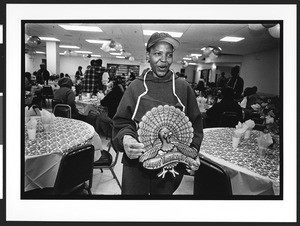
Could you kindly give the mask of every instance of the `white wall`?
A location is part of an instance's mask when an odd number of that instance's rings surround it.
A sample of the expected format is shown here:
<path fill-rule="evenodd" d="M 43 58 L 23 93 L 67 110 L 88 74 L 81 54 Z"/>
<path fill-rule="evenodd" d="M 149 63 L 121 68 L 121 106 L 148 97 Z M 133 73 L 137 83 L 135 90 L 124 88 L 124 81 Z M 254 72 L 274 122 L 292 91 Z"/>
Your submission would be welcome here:
<path fill-rule="evenodd" d="M 82 71 L 84 72 L 86 68 L 90 63 L 90 61 L 94 58 L 85 58 L 77 56 L 60 56 L 60 72 L 69 74 L 71 78 L 74 78 L 74 76 L 78 68 L 78 66 L 82 66 Z M 25 54 L 25 71 L 32 73 L 40 69 L 39 65 L 42 63 L 42 59 L 46 59 L 46 55 L 39 54 L 31 55 Z M 143 70 L 150 67 L 149 63 L 141 63 L 136 61 L 132 61 L 120 59 L 107 59 L 103 58 L 102 61 L 102 66 L 107 67 L 107 63 L 116 64 L 135 65 L 139 65 L 140 67 L 140 73 L 138 74 L 141 74 Z M 179 72 L 182 67 L 182 65 L 177 63 L 173 63 L 170 68 L 174 70 L 174 72 Z M 51 71 L 48 69 L 50 73 L 50 75 L 55 73 Z"/>
<path fill-rule="evenodd" d="M 40 67 L 39 65 L 42 63 L 42 59 L 46 59 L 46 56 L 41 54 L 32 55 L 26 54 L 25 55 L 25 72 L 30 72 L 31 74 L 35 71 L 37 71 L 41 68 Z M 50 74 L 51 76 L 51 73 Z"/>
<path fill-rule="evenodd" d="M 244 88 L 248 87 L 257 86 L 259 93 L 263 93 L 275 95 L 279 95 L 279 81 L 280 77 L 279 64 L 279 58 L 280 54 L 278 49 L 274 49 L 269 51 L 248 55 L 243 57 L 240 74 L 244 81 Z"/>

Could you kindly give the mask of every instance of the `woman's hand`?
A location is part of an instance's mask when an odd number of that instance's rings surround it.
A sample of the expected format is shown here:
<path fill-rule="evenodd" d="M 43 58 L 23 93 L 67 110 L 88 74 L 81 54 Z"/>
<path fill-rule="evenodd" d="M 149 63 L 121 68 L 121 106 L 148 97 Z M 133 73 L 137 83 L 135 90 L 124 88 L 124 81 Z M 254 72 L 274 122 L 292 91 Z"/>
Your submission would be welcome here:
<path fill-rule="evenodd" d="M 141 142 L 140 144 L 136 139 L 129 135 L 125 135 L 123 138 L 123 144 L 126 155 L 131 159 L 136 159 L 140 157 L 145 151 L 144 146 Z"/>
<path fill-rule="evenodd" d="M 187 171 L 190 175 L 194 175 L 195 171 L 197 171 L 199 169 L 200 165 L 200 159 L 198 155 L 194 161 L 193 159 L 193 162 L 191 166 L 190 165 L 188 170 L 188 168 L 186 169 Z"/>

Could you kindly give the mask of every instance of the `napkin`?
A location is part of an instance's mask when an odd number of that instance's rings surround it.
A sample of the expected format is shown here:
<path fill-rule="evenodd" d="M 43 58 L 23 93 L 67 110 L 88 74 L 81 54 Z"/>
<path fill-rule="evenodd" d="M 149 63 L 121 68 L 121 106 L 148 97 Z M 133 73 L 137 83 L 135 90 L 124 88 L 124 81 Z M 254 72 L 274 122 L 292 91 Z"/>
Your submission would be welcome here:
<path fill-rule="evenodd" d="M 236 137 L 240 138 L 245 132 L 248 128 L 248 126 L 246 124 L 239 122 L 238 123 L 236 126 L 236 128 L 233 132 L 233 136 Z"/>
<path fill-rule="evenodd" d="M 36 116 L 41 116 L 41 112 L 37 105 L 33 105 L 30 107 L 26 106 L 25 109 L 25 117 Z"/>
<path fill-rule="evenodd" d="M 31 118 L 27 124 L 26 127 L 27 125 L 27 129 L 36 129 L 37 125 L 37 120 L 35 118 Z"/>
<path fill-rule="evenodd" d="M 261 132 L 259 137 L 257 137 L 257 142 L 259 147 L 266 148 L 272 144 L 273 142 L 272 135 L 271 137 L 270 133 L 266 133 L 266 134 Z"/>
<path fill-rule="evenodd" d="M 48 124 L 52 123 L 55 117 L 54 114 L 53 114 L 46 110 L 42 110 L 41 113 L 41 117 L 43 125 L 44 124 Z"/>
<path fill-rule="evenodd" d="M 243 108 L 246 108 L 247 102 L 247 97 L 244 97 L 242 101 L 240 103 L 239 101 L 239 105 Z"/>
<path fill-rule="evenodd" d="M 254 128 L 255 126 L 255 122 L 252 120 L 250 119 L 248 120 L 243 123 L 245 127 L 247 127 L 248 130 L 250 130 Z"/>

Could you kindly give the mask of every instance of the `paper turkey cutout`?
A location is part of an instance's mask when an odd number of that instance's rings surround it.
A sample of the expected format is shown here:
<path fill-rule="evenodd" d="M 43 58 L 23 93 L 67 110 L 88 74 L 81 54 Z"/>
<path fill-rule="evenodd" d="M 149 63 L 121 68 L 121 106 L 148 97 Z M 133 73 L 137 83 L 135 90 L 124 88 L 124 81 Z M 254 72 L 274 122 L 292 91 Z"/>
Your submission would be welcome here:
<path fill-rule="evenodd" d="M 140 156 L 139 160 L 145 169 L 156 169 L 163 168 L 158 177 L 164 178 L 167 172 L 171 172 L 174 177 L 179 174 L 173 168 L 180 162 L 190 166 L 192 165 L 192 160 L 196 158 L 198 154 L 197 151 L 189 146 L 194 135 L 192 125 L 185 113 L 179 109 L 173 106 L 161 105 L 153 108 L 144 115 L 141 120 L 138 131 L 139 141 L 144 144 L 146 151 L 143 155 Z"/>

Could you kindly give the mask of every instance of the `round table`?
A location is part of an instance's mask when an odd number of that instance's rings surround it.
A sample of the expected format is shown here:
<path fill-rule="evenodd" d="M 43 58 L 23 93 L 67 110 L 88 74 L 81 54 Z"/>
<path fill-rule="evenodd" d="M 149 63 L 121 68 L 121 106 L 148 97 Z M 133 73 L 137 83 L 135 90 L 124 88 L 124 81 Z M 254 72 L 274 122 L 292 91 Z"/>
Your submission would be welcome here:
<path fill-rule="evenodd" d="M 89 143 L 93 144 L 96 151 L 101 143 L 100 138 L 92 126 L 85 122 L 73 119 L 67 118 L 56 117 L 50 126 L 50 130 L 47 132 L 43 131 L 42 123 L 38 119 L 36 139 L 30 141 L 25 128 L 25 191 L 37 188 L 53 187 L 56 177 L 59 165 L 63 154 L 72 150 L 79 146 Z M 94 156 L 96 160 L 100 155 Z M 100 152 L 100 150 L 96 152 Z"/>
<path fill-rule="evenodd" d="M 226 169 L 230 176 L 234 195 L 271 195 L 278 194 L 278 189 L 280 178 L 280 144 L 278 135 L 272 135 L 272 137 L 275 142 L 272 146 L 267 149 L 265 158 L 261 158 L 258 154 L 258 147 L 256 139 L 260 134 L 260 131 L 254 130 L 253 129 L 249 139 L 244 139 L 243 136 L 237 148 L 232 148 L 232 136 L 234 128 L 209 128 L 204 130 L 204 136 L 200 150 L 200 155 L 217 163 Z"/>

